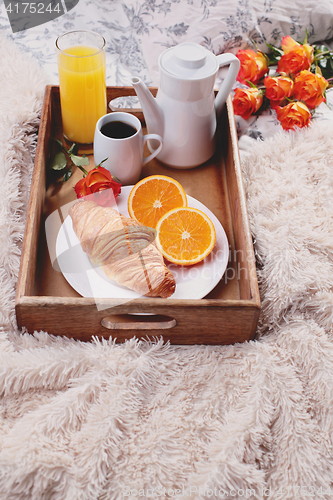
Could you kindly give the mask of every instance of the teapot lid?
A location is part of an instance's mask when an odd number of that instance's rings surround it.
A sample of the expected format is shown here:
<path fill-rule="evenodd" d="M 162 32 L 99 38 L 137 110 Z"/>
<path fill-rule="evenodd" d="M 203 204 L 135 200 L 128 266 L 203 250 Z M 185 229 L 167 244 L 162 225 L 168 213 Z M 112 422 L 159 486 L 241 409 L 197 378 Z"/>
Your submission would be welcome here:
<path fill-rule="evenodd" d="M 162 68 L 173 76 L 181 78 L 192 79 L 199 79 L 207 77 L 215 73 L 219 67 L 215 55 L 200 45 L 195 43 L 186 42 L 170 48 L 163 52 L 160 56 L 159 61 L 161 68 Z"/>

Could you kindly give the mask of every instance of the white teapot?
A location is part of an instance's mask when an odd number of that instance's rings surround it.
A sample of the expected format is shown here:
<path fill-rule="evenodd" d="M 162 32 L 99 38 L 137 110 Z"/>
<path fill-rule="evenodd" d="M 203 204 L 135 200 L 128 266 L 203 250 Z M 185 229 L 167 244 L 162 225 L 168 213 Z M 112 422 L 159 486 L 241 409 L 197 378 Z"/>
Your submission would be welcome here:
<path fill-rule="evenodd" d="M 200 45 L 193 43 L 183 43 L 165 50 L 159 57 L 160 85 L 155 99 L 142 81 L 137 77 L 132 77 L 131 82 L 140 101 L 147 126 L 148 132 L 160 135 L 163 139 L 163 150 L 156 156 L 160 161 L 175 168 L 183 169 L 195 167 L 205 162 L 214 154 L 217 119 L 222 109 L 236 79 L 240 65 L 238 58 L 230 53 L 222 54 L 217 56 Z M 229 65 L 228 72 L 215 99 L 214 86 L 217 73 L 220 67 Z M 149 148 L 152 152 L 155 148 L 153 140 L 148 142 Z"/>

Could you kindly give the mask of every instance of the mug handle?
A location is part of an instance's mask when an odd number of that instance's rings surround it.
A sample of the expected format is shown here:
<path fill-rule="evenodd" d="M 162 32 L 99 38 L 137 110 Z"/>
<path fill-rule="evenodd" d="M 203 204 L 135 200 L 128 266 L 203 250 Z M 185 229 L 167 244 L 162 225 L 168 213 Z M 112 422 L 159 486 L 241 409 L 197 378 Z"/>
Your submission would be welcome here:
<path fill-rule="evenodd" d="M 215 106 L 217 117 L 220 113 L 236 80 L 240 67 L 240 60 L 234 55 L 230 53 L 227 53 L 216 56 L 220 68 L 227 65 L 230 65 L 227 72 L 226 76 L 217 95 L 215 99 Z"/>
<path fill-rule="evenodd" d="M 156 140 L 160 143 L 157 149 L 154 150 L 148 157 L 144 158 L 143 159 L 142 167 L 143 166 L 145 165 L 156 156 L 158 155 L 161 150 L 163 146 L 163 141 L 162 137 L 156 134 L 147 134 L 143 136 L 143 145 L 149 140 Z"/>

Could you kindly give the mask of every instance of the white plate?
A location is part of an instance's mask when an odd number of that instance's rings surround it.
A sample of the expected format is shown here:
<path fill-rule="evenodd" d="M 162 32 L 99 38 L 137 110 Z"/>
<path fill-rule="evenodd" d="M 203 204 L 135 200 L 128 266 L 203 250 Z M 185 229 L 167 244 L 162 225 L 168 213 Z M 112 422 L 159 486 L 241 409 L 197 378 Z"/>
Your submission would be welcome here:
<path fill-rule="evenodd" d="M 70 285 L 80 294 L 84 297 L 105 298 L 122 298 L 126 300 L 141 297 L 138 293 L 121 286 L 110 280 L 100 268 L 94 266 L 87 255 L 82 249 L 78 239 L 73 230 L 71 217 L 67 216 L 59 231 L 56 242 L 56 255 L 59 268 Z M 210 210 L 194 198 L 187 196 L 188 206 L 199 209 L 208 215 L 215 227 L 216 235 L 216 243 L 212 252 L 201 262 L 192 266 L 180 266 L 170 263 L 166 263 L 176 280 L 176 290 L 170 298 L 175 299 L 200 299 L 207 295 L 218 283 L 222 277 L 227 267 L 229 252 L 228 241 L 224 230 L 220 222 Z M 120 213 L 128 217 L 127 200 L 133 186 L 123 186 L 120 195 L 117 199 L 117 208 Z"/>

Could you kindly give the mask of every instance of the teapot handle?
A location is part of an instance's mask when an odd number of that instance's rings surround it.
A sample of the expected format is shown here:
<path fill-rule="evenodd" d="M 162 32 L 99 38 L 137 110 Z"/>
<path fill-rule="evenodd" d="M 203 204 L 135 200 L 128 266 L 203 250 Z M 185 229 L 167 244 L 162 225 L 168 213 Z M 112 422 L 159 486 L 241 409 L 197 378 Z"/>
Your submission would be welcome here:
<path fill-rule="evenodd" d="M 163 146 L 163 140 L 161 136 L 157 134 L 147 134 L 143 136 L 143 144 L 145 144 L 148 140 L 152 140 L 156 144 L 155 140 L 156 141 L 160 142 L 159 143 L 158 147 L 155 149 L 153 151 L 149 156 L 143 159 L 142 166 L 146 165 L 148 162 L 158 155 L 161 150 Z"/>
<path fill-rule="evenodd" d="M 230 53 L 227 53 L 216 56 L 220 68 L 227 65 L 230 65 L 225 78 L 217 95 L 215 99 L 215 108 L 217 116 L 221 113 L 222 109 L 235 82 L 239 71 L 240 66 L 240 62 L 238 58 L 234 55 Z"/>

